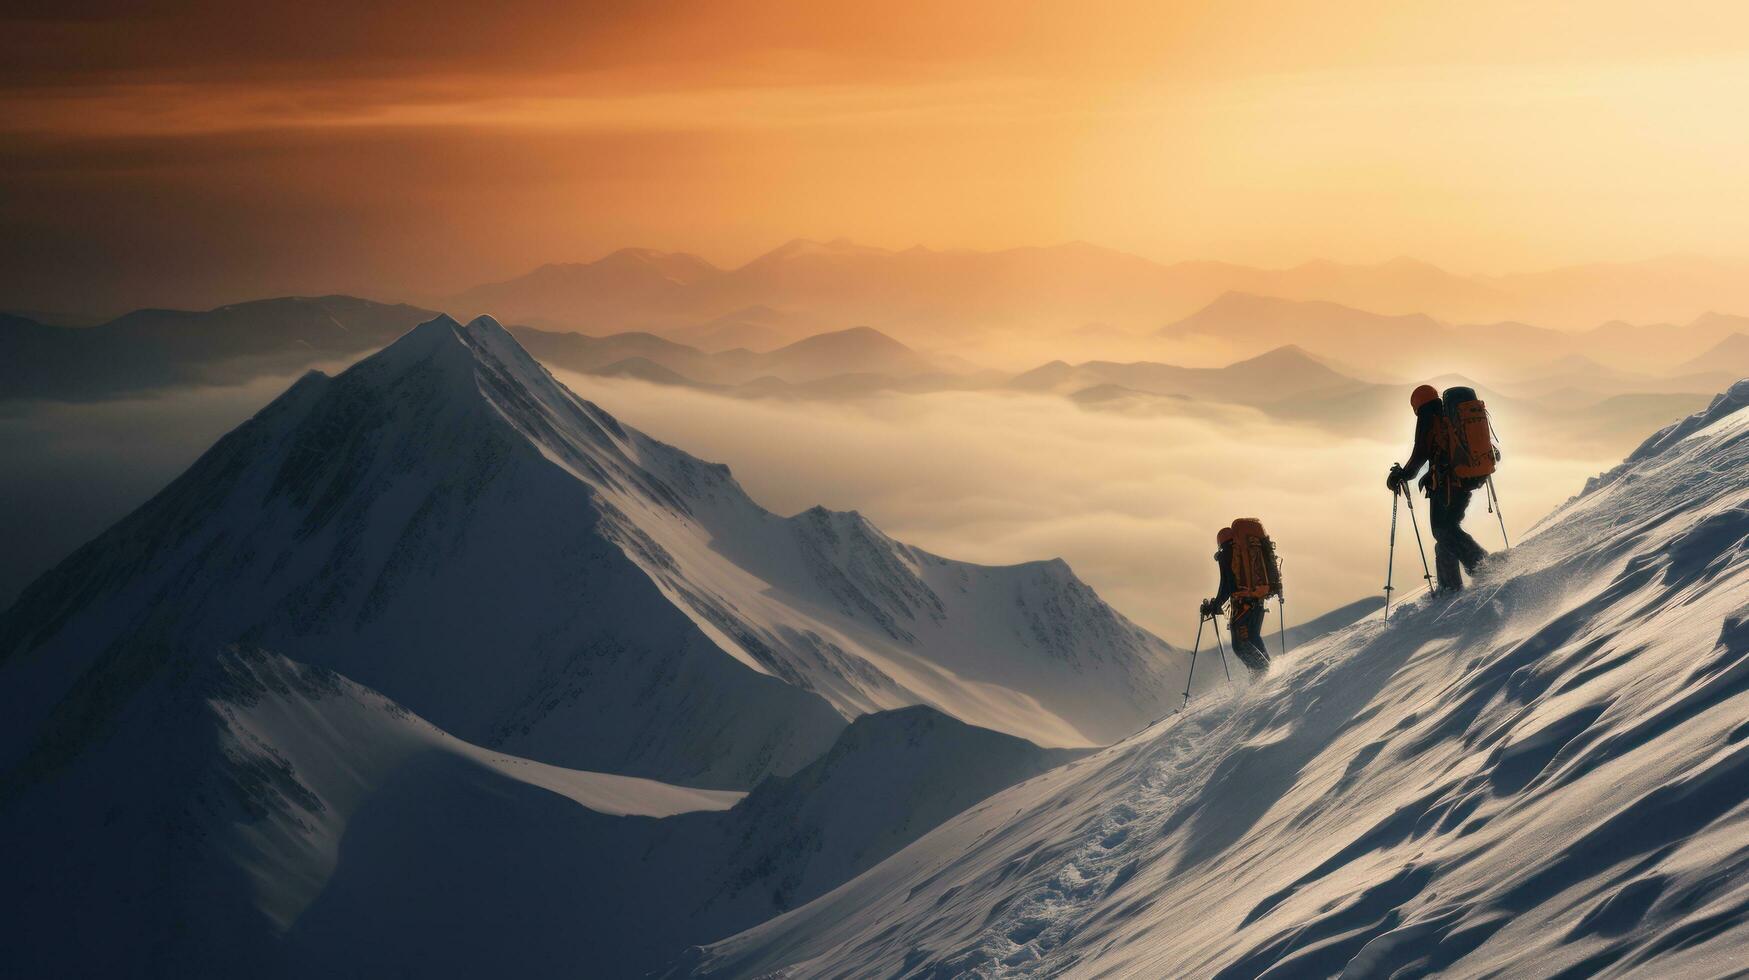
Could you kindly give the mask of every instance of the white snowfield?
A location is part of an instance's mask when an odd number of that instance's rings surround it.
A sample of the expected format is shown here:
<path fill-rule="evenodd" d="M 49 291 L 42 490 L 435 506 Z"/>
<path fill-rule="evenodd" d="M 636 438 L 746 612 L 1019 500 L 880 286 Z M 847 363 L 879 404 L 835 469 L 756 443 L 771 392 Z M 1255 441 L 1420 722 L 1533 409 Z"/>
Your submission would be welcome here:
<path fill-rule="evenodd" d="M 481 786 L 501 794 L 507 808 L 524 785 L 549 792 L 602 815 L 667 817 L 686 812 L 728 810 L 746 795 L 740 792 L 700 790 L 631 777 L 564 769 L 494 752 L 452 737 L 378 694 L 343 677 L 258 651 L 228 651 L 215 662 L 224 680 L 206 688 L 205 706 L 217 717 L 218 749 L 237 791 L 251 801 L 252 820 L 216 824 L 208 832 L 231 840 L 225 848 L 253 879 L 254 904 L 279 930 L 289 929 L 325 887 L 339 862 L 348 820 L 372 796 L 397 792 L 414 796 L 425 807 L 440 807 Z M 194 769 L 211 762 L 190 751 L 180 763 Z M 409 781 L 408 772 L 441 772 L 443 777 Z M 256 783 L 248 773 L 272 774 Z M 457 848 L 473 842 L 457 839 Z"/>
<path fill-rule="evenodd" d="M 688 817 L 720 816 L 744 798 L 739 792 L 699 790 L 615 775 L 567 770 L 481 748 L 452 737 L 381 695 L 334 673 L 260 651 L 236 648 L 176 656 L 141 688 L 114 720 L 114 729 L 46 779 L 15 769 L 0 779 L 0 835 L 8 844 L 6 876 L 13 912 L 0 921 L 0 964 L 18 976 L 228 976 L 369 975 L 363 955 L 390 946 L 401 958 L 388 966 L 427 975 L 478 975 L 463 965 L 440 971 L 441 957 L 416 960 L 410 949 L 505 961 L 500 943 L 530 936 L 545 937 L 541 952 L 576 959 L 575 930 L 550 920 L 577 909 L 575 868 L 587 864 L 606 833 Z M 569 885 L 551 871 L 574 872 Z"/>
<path fill-rule="evenodd" d="M 1107 606 L 1059 560 L 992 568 L 950 561 L 891 540 L 858 515 L 814 509 L 785 519 L 756 506 L 720 465 L 708 464 L 628 428 L 563 387 L 490 317 L 464 325 L 439 316 L 334 379 L 313 372 L 220 442 L 166 490 L 34 584 L 0 620 L 0 766 L 48 773 L 106 731 L 130 687 L 157 672 L 172 652 L 240 644 L 343 673 L 467 741 L 571 769 L 622 773 L 711 788 L 746 789 L 766 775 L 791 773 L 825 750 L 851 717 L 875 710 L 925 703 L 961 720 L 1055 747 L 1109 744 L 1162 715 L 1183 678 L 1184 657 Z"/>
<path fill-rule="evenodd" d="M 1128 740 L 992 797 L 811 904 L 692 954 L 674 973 L 702 977 L 1220 977 L 1599 976 L 1716 977 L 1742 974 L 1749 961 L 1749 416 L 1746 380 L 1699 415 L 1652 438 L 1625 465 L 1559 511 L 1454 601 L 1410 601 L 1384 626 L 1376 616 L 1293 652 L 1267 680 L 1244 692 L 1210 696 Z"/>

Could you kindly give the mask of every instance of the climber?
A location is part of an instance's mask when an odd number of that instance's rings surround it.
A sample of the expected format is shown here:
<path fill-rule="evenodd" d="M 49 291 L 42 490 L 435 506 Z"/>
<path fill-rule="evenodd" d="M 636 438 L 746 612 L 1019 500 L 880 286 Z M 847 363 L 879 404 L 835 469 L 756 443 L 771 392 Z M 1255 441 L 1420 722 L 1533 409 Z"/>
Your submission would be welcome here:
<path fill-rule="evenodd" d="M 1473 577 L 1480 563 L 1489 554 L 1461 526 L 1473 491 L 1484 484 L 1498 456 L 1486 434 L 1487 417 L 1472 388 L 1449 388 L 1444 398 L 1430 385 L 1422 385 L 1413 390 L 1409 400 L 1417 418 L 1414 446 L 1407 462 L 1392 465 L 1385 485 L 1394 493 L 1407 493 L 1406 486 L 1426 464 L 1428 471 L 1418 482 L 1429 501 L 1429 517 L 1434 544 L 1438 593 L 1450 595 L 1464 588 L 1460 567 Z M 1456 426 L 1448 412 L 1448 404 L 1465 412 Z M 1479 413 L 1482 436 L 1474 436 L 1470 419 Z M 1465 437 L 1487 444 L 1477 446 L 1473 462 Z"/>
<path fill-rule="evenodd" d="M 1215 558 L 1219 571 L 1218 593 L 1201 604 L 1201 615 L 1206 619 L 1219 614 L 1221 605 L 1230 602 L 1228 625 L 1234 654 L 1251 672 L 1253 678 L 1259 678 L 1269 671 L 1270 659 L 1262 638 L 1265 609 L 1262 597 L 1246 594 L 1250 591 L 1240 587 L 1234 566 L 1235 532 L 1234 527 L 1223 527 L 1216 534 L 1218 549 Z"/>

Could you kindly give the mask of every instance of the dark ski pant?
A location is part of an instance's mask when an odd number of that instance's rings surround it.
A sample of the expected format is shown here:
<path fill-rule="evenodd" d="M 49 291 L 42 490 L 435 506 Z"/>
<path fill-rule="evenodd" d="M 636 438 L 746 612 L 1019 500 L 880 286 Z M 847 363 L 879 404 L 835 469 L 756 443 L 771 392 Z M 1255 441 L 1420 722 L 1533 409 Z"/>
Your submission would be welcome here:
<path fill-rule="evenodd" d="M 1461 526 L 1472 492 L 1453 486 L 1436 489 L 1430 495 L 1429 504 L 1431 532 L 1435 542 L 1436 572 L 1440 591 L 1455 591 L 1464 587 L 1460 567 L 1473 575 L 1479 562 L 1488 554 Z"/>
<path fill-rule="evenodd" d="M 1267 672 L 1270 665 L 1270 658 L 1263 640 L 1263 630 L 1265 607 L 1261 602 L 1235 599 L 1229 617 L 1229 626 L 1232 646 L 1236 657 L 1257 676 Z"/>

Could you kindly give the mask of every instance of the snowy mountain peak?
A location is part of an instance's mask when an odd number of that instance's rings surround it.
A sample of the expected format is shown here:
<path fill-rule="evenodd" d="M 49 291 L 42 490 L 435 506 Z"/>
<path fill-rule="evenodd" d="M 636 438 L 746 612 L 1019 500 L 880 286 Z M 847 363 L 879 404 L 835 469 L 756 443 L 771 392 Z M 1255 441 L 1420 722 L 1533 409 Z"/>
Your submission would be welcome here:
<path fill-rule="evenodd" d="M 217 444 L 165 491 L 31 586 L 0 622 L 0 746 L 27 754 L 49 716 L 94 718 L 91 738 L 120 706 L 106 693 L 105 664 L 151 675 L 165 650 L 246 642 L 365 683 L 462 738 L 556 764 L 717 787 L 743 787 L 815 756 L 847 721 L 862 713 L 925 703 L 963 721 L 1057 747 L 1106 743 L 1163 714 L 1185 665 L 1170 647 L 1126 620 L 1067 572 L 1041 575 L 1036 565 L 989 568 L 944 559 L 891 539 L 860 514 L 815 509 L 784 519 L 756 505 L 726 470 L 637 432 L 559 384 L 495 319 L 436 316 L 334 378 L 311 374 Z"/>

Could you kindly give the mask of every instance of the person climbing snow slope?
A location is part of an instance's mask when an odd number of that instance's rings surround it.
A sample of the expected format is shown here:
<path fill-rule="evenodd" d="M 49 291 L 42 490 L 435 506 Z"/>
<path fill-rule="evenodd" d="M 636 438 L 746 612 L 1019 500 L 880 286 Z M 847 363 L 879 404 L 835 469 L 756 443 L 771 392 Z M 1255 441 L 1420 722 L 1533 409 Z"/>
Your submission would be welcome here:
<path fill-rule="evenodd" d="M 1463 589 L 1463 571 L 1473 576 L 1488 552 L 1461 526 L 1473 491 L 1486 480 L 1466 473 L 1466 467 L 1453 463 L 1455 435 L 1444 398 L 1430 385 L 1421 385 L 1412 392 L 1409 400 L 1417 419 L 1412 454 L 1404 464 L 1393 464 L 1385 485 L 1394 493 L 1407 492 L 1406 486 L 1425 465 L 1428 471 L 1418 482 L 1429 500 L 1429 520 L 1435 544 L 1435 558 L 1438 592 L 1449 595 Z M 1460 390 L 1475 404 L 1479 405 L 1470 389 L 1451 389 L 1447 397 Z M 1485 452 L 1494 456 L 1491 442 Z"/>
<path fill-rule="evenodd" d="M 1219 614 L 1221 604 L 1229 603 L 1228 624 L 1232 647 L 1236 656 L 1251 671 L 1253 678 L 1260 677 L 1270 669 L 1270 658 L 1262 638 L 1265 609 L 1263 598 L 1246 594 L 1247 590 L 1240 588 L 1234 565 L 1235 532 L 1233 527 L 1223 527 L 1216 534 L 1218 549 L 1215 558 L 1219 571 L 1218 594 L 1202 603 L 1201 614 L 1206 618 Z"/>

